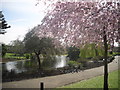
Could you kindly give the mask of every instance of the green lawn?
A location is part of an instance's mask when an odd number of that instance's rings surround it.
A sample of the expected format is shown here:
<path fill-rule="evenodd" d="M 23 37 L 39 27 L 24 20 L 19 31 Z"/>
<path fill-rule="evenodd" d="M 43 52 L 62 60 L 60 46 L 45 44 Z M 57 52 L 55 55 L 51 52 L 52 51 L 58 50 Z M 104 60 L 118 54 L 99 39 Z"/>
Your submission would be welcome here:
<path fill-rule="evenodd" d="M 85 80 L 77 83 L 78 83 L 70 84 L 71 85 L 64 86 L 59 88 L 103 88 L 103 76 L 98 76 L 98 77 L 91 78 L 92 79 Z M 120 70 L 119 71 L 118 70 L 110 73 L 109 73 L 109 79 L 108 82 L 109 82 L 109 88 L 118 88 L 118 71 L 120 73 Z M 120 85 L 120 82 L 119 82 L 119 85 Z M 119 81 L 120 81 L 120 80 Z"/>
<path fill-rule="evenodd" d="M 14 59 L 26 59 L 25 56 L 22 56 L 16 55 L 16 57 L 14 53 L 6 53 L 5 57 L 3 58 Z"/>

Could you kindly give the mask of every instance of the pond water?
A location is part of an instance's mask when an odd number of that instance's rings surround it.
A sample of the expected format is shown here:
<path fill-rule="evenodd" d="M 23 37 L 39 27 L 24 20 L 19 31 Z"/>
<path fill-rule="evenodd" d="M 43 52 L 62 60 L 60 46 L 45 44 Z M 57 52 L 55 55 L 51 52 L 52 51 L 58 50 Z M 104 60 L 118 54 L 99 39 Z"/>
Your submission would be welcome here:
<path fill-rule="evenodd" d="M 22 61 L 15 61 L 4 63 L 0 63 L 0 66 L 2 66 L 2 71 L 5 72 L 6 71 L 11 72 L 12 69 L 13 71 L 14 69 L 15 73 L 19 73 L 34 69 L 38 66 L 37 65 L 36 66 L 37 62 L 33 60 L 24 60 Z M 55 56 L 55 61 L 54 62 L 49 60 L 48 61 L 50 62 L 45 61 L 48 63 L 51 62 L 52 64 L 51 65 L 47 64 L 47 66 L 42 65 L 45 67 L 49 67 L 48 66 L 52 68 L 58 68 L 63 67 L 67 65 L 68 58 L 66 56 L 62 55 L 60 56 Z"/>

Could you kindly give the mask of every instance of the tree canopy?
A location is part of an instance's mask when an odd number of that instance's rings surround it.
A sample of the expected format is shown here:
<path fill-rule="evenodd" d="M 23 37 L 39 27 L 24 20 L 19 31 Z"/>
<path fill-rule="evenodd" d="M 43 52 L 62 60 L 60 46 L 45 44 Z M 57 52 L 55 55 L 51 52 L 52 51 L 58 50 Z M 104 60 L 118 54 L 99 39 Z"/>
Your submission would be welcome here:
<path fill-rule="evenodd" d="M 38 57 L 37 58 L 39 65 L 40 70 L 41 68 L 41 66 L 40 55 L 45 56 L 55 55 L 56 53 L 57 48 L 55 48 L 55 46 L 52 40 L 54 39 L 47 37 L 39 37 L 34 33 L 34 29 L 33 29 L 27 33 L 24 39 L 25 48 L 27 52 L 32 53 L 36 53 L 34 54 Z"/>
<path fill-rule="evenodd" d="M 2 57 L 4 57 L 7 51 L 7 48 L 5 44 L 2 44 Z"/>
<path fill-rule="evenodd" d="M 107 0 L 104 2 L 89 2 L 83 1 L 79 2 L 77 1 L 69 2 L 60 0 L 60 1 L 57 2 L 53 4 L 54 8 L 50 10 L 42 21 L 42 24 L 39 26 L 37 32 L 39 36 L 41 33 L 48 36 L 48 35 L 57 39 L 64 45 L 74 46 L 78 46 L 83 45 L 87 43 L 95 43 L 97 44 L 99 42 L 103 43 L 104 49 L 104 59 L 105 57 L 104 64 L 104 90 L 108 90 L 108 70 L 107 61 L 108 43 L 112 47 L 114 46 L 114 42 L 116 42 L 120 43 L 120 37 L 119 39 L 120 33 L 120 24 L 119 26 L 120 20 L 119 22 L 120 16 L 120 3 L 119 1 L 115 1 L 107 2 Z M 45 0 L 39 0 L 42 1 L 47 1 Z M 54 0 L 49 0 L 52 1 Z"/>
<path fill-rule="evenodd" d="M 68 58 L 69 56 L 70 60 L 77 60 L 79 57 L 80 53 L 80 49 L 74 46 L 75 47 L 70 47 L 67 49 L 68 53 Z"/>
<path fill-rule="evenodd" d="M 7 32 L 3 29 L 11 28 L 10 27 L 7 23 L 5 19 L 3 13 L 2 15 L 2 11 L 0 11 L 0 34 L 5 34 Z"/>
<path fill-rule="evenodd" d="M 92 42 L 96 43 L 97 42 L 103 42 L 104 31 L 107 36 L 107 40 L 111 45 L 112 46 L 114 45 L 114 41 L 120 42 L 119 41 L 119 34 L 118 25 L 120 16 L 119 15 L 119 3 L 117 2 L 97 3 L 99 2 L 58 2 L 53 6 L 55 7 L 52 11 L 48 13 L 44 19 L 42 21 L 43 23 L 36 28 L 39 28 L 37 33 L 39 34 L 43 33 L 42 34 L 49 36 L 48 35 L 57 39 L 63 43 L 69 45 L 73 45 L 71 46 L 83 44 L 90 42 L 90 43 Z"/>
<path fill-rule="evenodd" d="M 23 41 L 22 41 L 18 39 L 11 41 L 10 45 L 8 45 L 8 52 L 15 53 L 16 54 L 23 55 L 25 51 L 24 49 L 24 45 Z"/>

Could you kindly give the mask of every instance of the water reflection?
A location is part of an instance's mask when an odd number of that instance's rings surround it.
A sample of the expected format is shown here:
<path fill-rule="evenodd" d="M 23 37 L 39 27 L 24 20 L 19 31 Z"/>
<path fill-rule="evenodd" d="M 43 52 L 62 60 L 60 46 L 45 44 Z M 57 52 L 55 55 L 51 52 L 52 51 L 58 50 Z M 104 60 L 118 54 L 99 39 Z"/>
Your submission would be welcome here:
<path fill-rule="evenodd" d="M 33 60 L 26 60 L 24 61 L 17 61 L 9 62 L 2 64 L 2 71 L 5 72 L 6 71 L 11 72 L 11 70 L 14 70 L 15 73 L 21 73 L 27 71 L 32 70 L 37 68 L 37 62 Z M 46 68 L 50 67 L 48 68 L 58 68 L 63 67 L 67 65 L 67 62 L 68 60 L 66 56 L 62 55 L 63 56 L 55 56 L 55 59 L 54 57 L 52 58 L 48 57 L 44 59 L 42 63 L 42 67 Z M 0 65 L 1 67 L 1 63 Z"/>
<path fill-rule="evenodd" d="M 11 72 L 12 69 L 13 71 L 14 69 L 15 73 L 20 73 L 26 71 L 26 68 L 24 67 L 24 63 L 29 61 L 14 61 L 12 62 L 8 62 L 3 64 L 2 66 L 3 72 L 7 70 L 9 72 Z"/>

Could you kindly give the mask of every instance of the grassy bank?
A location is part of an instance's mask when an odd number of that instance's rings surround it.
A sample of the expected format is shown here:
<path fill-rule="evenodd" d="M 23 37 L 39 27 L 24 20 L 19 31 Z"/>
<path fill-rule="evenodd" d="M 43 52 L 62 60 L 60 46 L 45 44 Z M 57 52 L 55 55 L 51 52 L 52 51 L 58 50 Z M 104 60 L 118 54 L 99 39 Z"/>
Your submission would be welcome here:
<path fill-rule="evenodd" d="M 97 76 L 99 77 L 95 77 L 91 79 L 86 80 L 72 84 L 65 86 L 59 88 L 103 88 L 103 83 L 104 79 L 103 81 L 103 76 Z M 120 73 L 120 70 L 116 70 L 118 71 L 110 72 L 109 75 L 109 79 L 108 80 L 109 84 L 109 88 L 118 88 L 118 73 Z M 120 81 L 119 84 L 120 86 Z"/>
<path fill-rule="evenodd" d="M 10 59 L 8 58 L 13 59 L 26 59 L 25 56 L 21 56 L 17 54 L 11 53 L 6 53 L 5 57 L 3 58 L 7 58 Z"/>
<path fill-rule="evenodd" d="M 1 61 L 0 59 L 0 62 L 6 62 L 19 60 L 26 60 L 26 54 L 22 55 L 24 56 L 17 55 L 19 54 L 10 53 L 6 53 L 6 54 L 2 59 Z"/>

